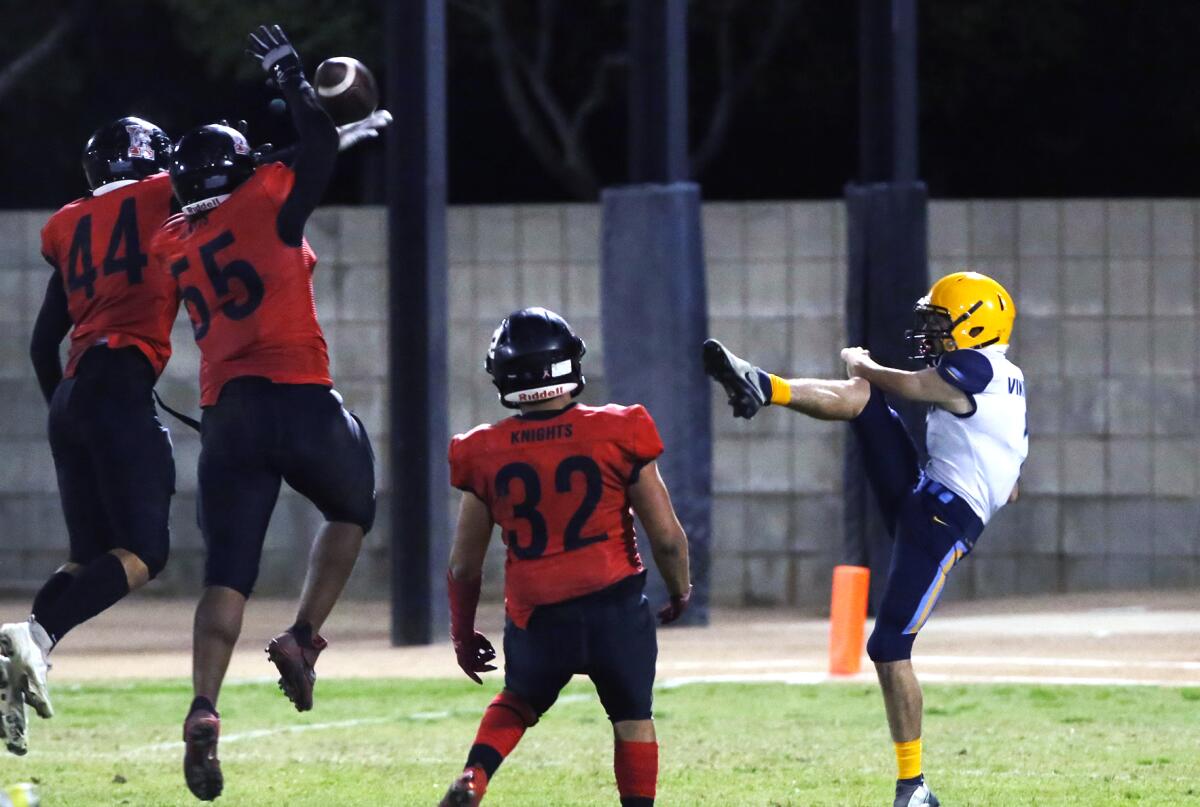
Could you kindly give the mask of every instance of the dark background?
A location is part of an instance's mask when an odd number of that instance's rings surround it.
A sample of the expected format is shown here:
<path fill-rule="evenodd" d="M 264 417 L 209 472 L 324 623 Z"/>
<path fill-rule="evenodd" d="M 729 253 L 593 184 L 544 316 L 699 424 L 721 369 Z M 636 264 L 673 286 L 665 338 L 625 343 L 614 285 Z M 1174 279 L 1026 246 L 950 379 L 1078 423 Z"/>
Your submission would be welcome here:
<path fill-rule="evenodd" d="M 1200 191 L 1196 146 L 1200 141 L 1196 44 L 1200 36 L 1200 4 L 1191 0 L 920 0 L 921 171 L 934 197 L 1196 196 Z M 189 127 L 220 117 L 246 117 L 254 142 L 286 143 L 292 137 L 288 118 L 267 112 L 270 95 L 256 67 L 242 52 L 245 32 L 260 21 L 278 21 L 292 35 L 310 71 L 323 57 L 357 55 L 383 76 L 382 0 L 265 2 L 216 0 L 131 0 L 120 2 L 19 4 L 3 0 L 5 29 L 0 40 L 0 71 L 6 68 L 67 14 L 77 20 L 49 55 L 0 95 L 0 208 L 53 207 L 80 195 L 84 187 L 77 156 L 92 129 L 126 113 L 150 118 L 176 136 Z M 847 0 L 783 0 L 793 5 L 779 45 L 740 101 L 718 151 L 699 178 L 709 199 L 833 197 L 854 172 L 856 149 L 856 4 Z M 466 7 L 485 0 L 453 0 L 449 10 L 448 88 L 450 199 L 453 203 L 565 200 L 574 197 L 533 156 L 501 91 L 488 31 Z M 625 5 L 619 0 L 559 0 L 551 33 L 555 49 L 548 70 L 550 88 L 570 106 L 587 91 L 600 58 L 624 49 Z M 691 113 L 694 144 L 703 136 L 719 87 L 715 42 L 725 19 L 734 53 L 752 57 L 769 15 L 770 0 L 692 0 L 690 30 Z M 586 150 L 601 184 L 621 182 L 625 173 L 625 73 L 618 67 L 609 77 L 608 92 L 583 131 Z M 381 201 L 382 148 L 374 142 L 344 155 L 329 202 Z M 518 44 L 535 48 L 542 0 L 502 0 Z M 404 105 L 384 90 L 385 105 L 399 115 Z"/>

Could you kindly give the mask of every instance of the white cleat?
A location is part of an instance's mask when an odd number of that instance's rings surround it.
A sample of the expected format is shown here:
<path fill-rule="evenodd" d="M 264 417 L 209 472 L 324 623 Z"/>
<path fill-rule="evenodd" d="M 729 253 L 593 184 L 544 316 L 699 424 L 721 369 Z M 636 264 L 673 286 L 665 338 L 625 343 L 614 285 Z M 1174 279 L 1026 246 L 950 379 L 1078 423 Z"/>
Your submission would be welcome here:
<path fill-rule="evenodd" d="M 921 780 L 920 784 L 914 786 L 910 784 L 902 785 L 898 783 L 896 796 L 893 807 L 940 807 L 940 802 L 925 782 Z"/>
<path fill-rule="evenodd" d="M 10 667 L 22 680 L 25 703 L 32 706 L 39 716 L 45 719 L 53 717 L 53 709 L 50 700 L 47 681 L 49 665 L 41 648 L 32 633 L 32 625 L 29 621 L 19 623 L 10 623 L 0 626 L 0 655 L 7 656 L 11 663 Z"/>
<path fill-rule="evenodd" d="M 5 743 L 7 750 L 16 755 L 21 756 L 27 753 L 26 715 L 24 698 L 19 683 L 20 675 L 12 666 L 8 658 L 0 656 L 0 737 Z"/>

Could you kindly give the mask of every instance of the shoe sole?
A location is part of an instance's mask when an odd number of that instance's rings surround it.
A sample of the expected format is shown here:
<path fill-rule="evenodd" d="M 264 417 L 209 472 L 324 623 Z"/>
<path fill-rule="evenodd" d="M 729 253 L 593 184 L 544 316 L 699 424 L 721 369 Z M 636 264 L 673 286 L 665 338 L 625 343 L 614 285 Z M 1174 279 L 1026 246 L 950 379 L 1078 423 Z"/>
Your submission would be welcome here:
<path fill-rule="evenodd" d="M 218 741 L 219 731 L 215 726 L 201 725 L 190 730 L 186 739 L 186 747 L 184 763 L 185 780 L 190 791 L 198 800 L 209 801 L 215 800 L 223 791 L 223 776 L 218 761 L 208 761 L 210 752 L 215 751 Z M 193 752 L 198 754 L 200 762 L 192 764 Z"/>
<path fill-rule="evenodd" d="M 750 412 L 747 417 L 752 417 L 763 406 L 743 388 L 748 382 L 737 373 L 732 364 L 727 349 L 716 340 L 709 339 L 703 344 L 703 362 L 705 373 L 722 386 L 731 404 L 737 403 Z M 742 416 L 737 414 L 739 406 L 735 406 L 735 415 Z"/>
<path fill-rule="evenodd" d="M 475 807 L 476 803 L 474 799 L 474 795 L 468 791 L 458 790 L 451 789 L 445 796 L 439 807 Z"/>
<path fill-rule="evenodd" d="M 297 664 L 292 657 L 279 648 L 277 642 L 273 641 L 268 645 L 266 651 L 268 658 L 280 674 L 278 685 L 280 689 L 300 713 L 313 709 L 312 683 L 309 682 L 303 662 Z M 302 697 L 307 689 L 307 698 Z"/>
<path fill-rule="evenodd" d="M 33 667 L 23 661 L 28 653 L 18 653 L 16 645 L 11 636 L 6 634 L 0 634 L 0 655 L 7 656 L 10 661 L 14 660 L 22 669 L 26 678 L 25 695 L 25 703 L 32 707 L 41 718 L 50 719 L 54 714 L 45 682 L 32 673 Z M 40 649 L 34 647 L 33 652 L 41 653 Z"/>
<path fill-rule="evenodd" d="M 28 752 L 26 733 L 24 722 L 14 710 L 22 708 L 21 704 L 14 707 L 5 697 L 3 713 L 0 717 L 0 732 L 3 736 L 7 750 L 11 753 L 18 756 L 23 756 Z M 0 663 L 0 690 L 9 691 L 9 663 Z M 15 696 L 20 699 L 19 691 Z"/>

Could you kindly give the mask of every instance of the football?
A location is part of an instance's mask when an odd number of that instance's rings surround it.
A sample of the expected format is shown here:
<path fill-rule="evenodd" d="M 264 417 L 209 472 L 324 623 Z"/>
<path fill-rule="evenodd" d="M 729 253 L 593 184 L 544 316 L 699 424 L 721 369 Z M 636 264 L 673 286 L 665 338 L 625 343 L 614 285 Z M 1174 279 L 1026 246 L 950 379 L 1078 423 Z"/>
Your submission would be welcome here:
<path fill-rule="evenodd" d="M 318 99 L 337 125 L 342 125 L 364 119 L 377 109 L 379 101 L 378 87 L 371 71 L 360 61 L 351 57 L 335 57 L 324 60 L 318 67 L 314 77 L 314 84 Z"/>

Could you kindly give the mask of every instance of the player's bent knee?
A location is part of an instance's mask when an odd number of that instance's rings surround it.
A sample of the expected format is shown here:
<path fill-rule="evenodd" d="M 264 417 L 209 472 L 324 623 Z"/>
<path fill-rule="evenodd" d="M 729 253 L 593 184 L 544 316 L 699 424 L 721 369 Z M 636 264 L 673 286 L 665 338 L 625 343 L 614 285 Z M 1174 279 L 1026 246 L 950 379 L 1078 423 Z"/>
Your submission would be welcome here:
<path fill-rule="evenodd" d="M 148 578 L 151 580 L 155 579 L 166 567 L 169 557 L 169 544 L 165 543 L 160 547 L 155 547 L 149 550 L 138 553 L 138 556 L 145 565 L 148 572 Z"/>
<path fill-rule="evenodd" d="M 251 569 L 240 569 L 231 564 L 214 563 L 211 555 L 206 570 L 204 581 L 205 587 L 219 586 L 231 589 L 249 599 L 256 583 L 258 572 L 257 564 Z"/>
<path fill-rule="evenodd" d="M 916 634 L 905 634 L 896 626 L 877 623 L 867 643 L 867 652 L 870 659 L 876 663 L 884 663 L 910 659 Z"/>
<path fill-rule="evenodd" d="M 525 700 L 508 689 L 503 689 L 492 701 L 488 708 L 505 708 L 515 713 L 522 721 L 527 728 L 536 725 L 540 718 L 540 714 Z"/>

